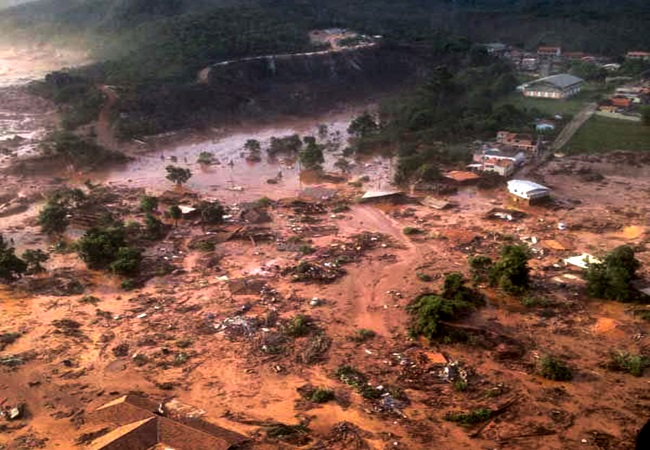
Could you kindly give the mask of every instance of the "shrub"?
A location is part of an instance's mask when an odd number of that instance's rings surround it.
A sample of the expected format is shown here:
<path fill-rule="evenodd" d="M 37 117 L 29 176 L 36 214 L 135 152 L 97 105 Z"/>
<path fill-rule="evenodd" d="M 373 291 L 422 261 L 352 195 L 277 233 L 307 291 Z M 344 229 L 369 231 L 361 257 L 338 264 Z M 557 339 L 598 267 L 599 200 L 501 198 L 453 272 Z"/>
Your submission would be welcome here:
<path fill-rule="evenodd" d="M 40 211 L 37 220 L 42 232 L 49 234 L 63 234 L 69 224 L 68 216 L 69 212 L 67 207 L 56 201 L 50 200 Z"/>
<path fill-rule="evenodd" d="M 423 232 L 420 228 L 412 227 L 408 226 L 408 227 L 403 228 L 403 234 L 408 236 L 415 235 L 423 233 Z"/>
<path fill-rule="evenodd" d="M 361 343 L 365 342 L 375 337 L 376 336 L 376 332 L 372 330 L 371 330 L 363 328 L 355 330 L 355 335 L 354 335 L 352 339 L 356 342 Z"/>
<path fill-rule="evenodd" d="M 529 308 L 540 307 L 548 307 L 553 305 L 552 301 L 543 297 L 535 296 L 526 296 L 521 300 L 521 304 L 525 307 Z"/>
<path fill-rule="evenodd" d="M 571 369 L 561 360 L 548 355 L 541 358 L 539 365 L 539 375 L 547 379 L 554 381 L 570 381 L 573 377 Z"/>
<path fill-rule="evenodd" d="M 334 391 L 324 388 L 318 388 L 313 391 L 310 397 L 310 401 L 317 403 L 325 403 L 329 401 L 334 400 L 335 396 Z"/>
<path fill-rule="evenodd" d="M 465 281 L 462 275 L 457 273 L 453 273 L 446 276 L 443 288 L 443 292 L 439 295 L 433 294 L 422 295 L 406 308 L 412 317 L 411 331 L 412 335 L 421 335 L 431 339 L 442 336 L 444 327 L 440 322 L 456 320 L 466 315 L 478 306 L 484 304 L 484 299 L 482 295 L 465 286 Z"/>
<path fill-rule="evenodd" d="M 434 279 L 429 275 L 421 272 L 417 272 L 416 275 L 418 279 L 424 282 L 430 282 Z"/>
<path fill-rule="evenodd" d="M 120 225 L 107 227 L 96 227 L 89 229 L 77 243 L 77 251 L 80 257 L 87 265 L 90 269 L 103 269 L 107 267 L 117 259 L 118 253 L 121 248 L 125 247 L 125 235 L 123 227 Z"/>
<path fill-rule="evenodd" d="M 145 195 L 140 198 L 140 211 L 147 213 L 151 213 L 158 209 L 158 198 L 154 196 Z"/>
<path fill-rule="evenodd" d="M 129 291 L 133 290 L 137 288 L 137 283 L 135 280 L 131 279 L 126 279 L 121 282 L 121 289 L 125 291 Z"/>
<path fill-rule="evenodd" d="M 443 418 L 448 421 L 458 423 L 462 425 L 474 425 L 485 421 L 489 419 L 493 415 L 493 411 L 487 408 L 480 408 L 467 412 L 463 412 L 459 411 L 451 412 L 446 413 Z"/>
<path fill-rule="evenodd" d="M 88 304 L 95 305 L 101 301 L 98 297 L 90 295 L 84 295 L 83 297 L 79 299 L 79 302 L 83 304 Z"/>
<path fill-rule="evenodd" d="M 192 345 L 192 340 L 188 338 L 183 338 L 176 340 L 176 346 L 179 348 L 186 348 Z"/>
<path fill-rule="evenodd" d="M 314 254 L 312 253 L 316 252 L 316 249 L 308 244 L 302 244 L 299 248 L 299 252 L 305 255 Z"/>
<path fill-rule="evenodd" d="M 202 151 L 199 155 L 197 162 L 199 164 L 206 165 L 210 165 L 214 163 L 214 154 L 210 152 L 206 151 Z"/>
<path fill-rule="evenodd" d="M 463 392 L 467 390 L 468 388 L 468 384 L 466 381 L 462 380 L 458 379 L 460 380 L 456 380 L 453 384 L 454 390 L 458 391 L 459 392 Z"/>
<path fill-rule="evenodd" d="M 628 373 L 636 377 L 641 377 L 645 369 L 650 366 L 650 358 L 640 355 L 636 355 L 621 351 L 617 351 L 610 354 L 610 359 L 607 365 L 608 369 Z"/>
<path fill-rule="evenodd" d="M 285 326 L 285 333 L 292 337 L 299 337 L 306 336 L 311 330 L 311 319 L 307 316 L 299 314 L 290 319 Z"/>
<path fill-rule="evenodd" d="M 142 254 L 140 250 L 132 247 L 120 247 L 117 252 L 115 261 L 110 266 L 111 270 L 116 274 L 130 276 L 135 275 L 139 272 L 142 259 Z"/>

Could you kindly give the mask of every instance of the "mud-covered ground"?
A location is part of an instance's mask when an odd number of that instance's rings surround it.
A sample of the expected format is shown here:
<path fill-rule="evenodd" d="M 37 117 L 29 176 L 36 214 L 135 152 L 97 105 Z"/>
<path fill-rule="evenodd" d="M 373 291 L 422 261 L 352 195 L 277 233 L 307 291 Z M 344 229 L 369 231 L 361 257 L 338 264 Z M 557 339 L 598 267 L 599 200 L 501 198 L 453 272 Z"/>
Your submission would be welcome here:
<path fill-rule="evenodd" d="M 211 421 L 250 436 L 256 448 L 294 448 L 266 436 L 264 423 L 306 424 L 309 430 L 302 442 L 304 448 L 451 448 L 632 449 L 636 433 L 650 415 L 647 378 L 607 370 L 610 351 L 621 350 L 648 355 L 648 324 L 632 313 L 633 306 L 585 298 L 580 271 L 560 264 L 563 258 L 585 252 L 599 254 L 622 244 L 633 245 L 642 264 L 641 276 L 650 280 L 650 192 L 649 161 L 642 155 L 619 154 L 594 158 L 583 156 L 555 160 L 539 169 L 533 178 L 553 188 L 555 202 L 548 207 L 521 208 L 527 215 L 519 221 L 488 220 L 485 213 L 496 207 L 512 207 L 502 187 L 486 191 L 464 186 L 450 198 L 457 206 L 441 211 L 419 204 L 359 204 L 355 201 L 365 189 L 375 188 L 373 180 L 363 188 L 320 182 L 321 186 L 339 191 L 332 200 L 305 197 L 306 204 L 283 200 L 265 208 L 272 221 L 253 225 L 240 218 L 236 204 L 264 196 L 276 200 L 297 195 L 300 185 L 284 190 L 265 183 L 265 177 L 242 177 L 243 191 L 229 191 L 202 183 L 191 186 L 199 195 L 222 199 L 234 217 L 213 235 L 189 219 L 181 222 L 164 241 L 151 245 L 149 255 L 174 264 L 178 271 L 150 279 L 142 289 L 124 292 L 117 277 L 87 270 L 74 254 L 53 254 L 46 275 L 24 279 L 0 292 L 1 333 L 18 332 L 20 337 L 0 351 L 0 361 L 16 357 L 21 363 L 0 365 L 0 401 L 4 407 L 25 404 L 24 418 L 0 423 L 0 444 L 10 448 L 71 448 L 77 437 L 102 427 L 93 420 L 92 409 L 124 393 L 137 392 L 159 399 L 174 397 L 203 410 Z M 425 343 L 409 338 L 407 304 L 418 294 L 438 289 L 446 272 L 468 273 L 467 256 L 478 254 L 496 256 L 504 243 L 527 243 L 533 251 L 534 296 L 546 299 L 543 305 L 524 307 L 521 301 L 484 287 L 489 302 L 462 322 L 477 336 L 467 344 Z M 34 225 L 38 202 L 25 211 L 1 219 L 19 248 L 46 247 L 49 242 Z M 133 187 L 127 180 L 110 180 L 120 199 L 113 207 L 134 220 L 143 220 L 136 203 L 143 191 L 162 192 L 163 173 Z M 537 376 L 537 360 L 547 353 L 564 358 L 574 371 L 572 382 L 553 382 Z M 380 398 L 366 399 L 334 373 L 345 364 L 361 371 Z M 468 428 L 445 420 L 447 412 L 482 408 L 493 410 L 493 418 Z M 297 390 L 307 384 L 334 390 L 335 399 L 321 405 L 307 400 Z M 334 278 L 331 282 L 294 281 L 300 261 L 310 262 L 315 273 Z M 296 313 L 311 318 L 304 336 L 294 336 L 286 330 Z M 378 178 L 386 175 L 388 163 L 357 166 Z M 216 243 L 202 251 L 188 248 L 199 239 Z M 424 232 L 409 238 L 402 232 L 405 226 L 421 228 Z M 359 338 L 359 329 L 373 330 L 377 335 Z M 68 288 L 79 289 L 79 283 L 85 292 L 61 296 Z M 77 321 L 79 328 L 66 328 L 63 318 Z M 95 295 L 97 303 L 80 302 L 84 295 Z M 458 372 L 466 375 L 466 386 L 458 385 Z M 433 281 L 424 281 L 416 273 L 429 275 Z"/>

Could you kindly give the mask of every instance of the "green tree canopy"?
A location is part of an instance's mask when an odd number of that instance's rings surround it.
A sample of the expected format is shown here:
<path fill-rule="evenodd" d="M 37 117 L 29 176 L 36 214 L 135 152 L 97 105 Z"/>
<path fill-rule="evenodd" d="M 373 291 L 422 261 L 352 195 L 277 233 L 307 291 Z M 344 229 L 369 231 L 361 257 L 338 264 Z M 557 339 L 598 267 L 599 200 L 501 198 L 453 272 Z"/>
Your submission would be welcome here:
<path fill-rule="evenodd" d="M 192 177 L 192 173 L 190 169 L 178 167 L 176 166 L 170 165 L 166 167 L 167 174 L 166 178 L 174 183 L 178 186 L 180 186 L 188 181 Z"/>
<path fill-rule="evenodd" d="M 526 247 L 519 245 L 507 245 L 502 250 L 500 259 L 493 264 L 490 270 L 489 281 L 492 286 L 497 286 L 506 293 L 513 294 L 521 294 L 529 288 L 530 282 L 530 269 L 528 266 L 529 253 Z"/>
<path fill-rule="evenodd" d="M 41 264 L 49 260 L 49 254 L 40 249 L 35 250 L 27 250 L 23 253 L 22 258 L 27 264 L 27 273 L 32 274 L 41 273 L 45 271 Z"/>
<path fill-rule="evenodd" d="M 151 213 L 156 210 L 157 210 L 159 201 L 157 197 L 153 196 L 145 195 L 140 198 L 140 210 L 146 213 Z"/>
<path fill-rule="evenodd" d="M 67 217 L 69 212 L 67 207 L 61 203 L 50 199 L 40 211 L 37 219 L 42 231 L 48 234 L 63 234 L 67 228 L 69 221 Z"/>
<path fill-rule="evenodd" d="M 88 230 L 77 242 L 77 251 L 79 256 L 87 265 L 90 269 L 105 269 L 116 260 L 120 248 L 126 247 L 124 227 L 118 224 L 106 227 L 95 227 Z"/>
<path fill-rule="evenodd" d="M 26 271 L 28 267 L 27 263 L 15 255 L 15 249 L 6 242 L 0 233 L 0 280 L 6 282 L 10 282 L 22 276 Z"/>
<path fill-rule="evenodd" d="M 609 252 L 601 263 L 591 264 L 586 271 L 587 293 L 592 296 L 600 298 L 615 300 L 623 302 L 628 302 L 633 300 L 638 296 L 637 291 L 632 287 L 632 282 L 636 277 L 636 272 L 641 266 L 640 262 L 636 259 L 634 250 L 628 246 L 620 246 Z"/>

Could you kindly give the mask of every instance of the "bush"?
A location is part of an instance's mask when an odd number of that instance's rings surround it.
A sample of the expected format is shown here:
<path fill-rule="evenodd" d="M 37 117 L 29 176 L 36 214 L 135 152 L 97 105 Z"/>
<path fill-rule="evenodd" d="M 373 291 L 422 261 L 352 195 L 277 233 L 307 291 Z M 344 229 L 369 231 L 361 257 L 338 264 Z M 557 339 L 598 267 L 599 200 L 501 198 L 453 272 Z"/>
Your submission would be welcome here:
<path fill-rule="evenodd" d="M 526 296 L 521 300 L 521 304 L 525 307 L 529 308 L 540 307 L 546 307 L 553 306 L 553 302 L 550 300 L 543 297 L 535 296 Z"/>
<path fill-rule="evenodd" d="M 419 229 L 421 228 L 411 227 L 410 226 L 408 227 L 403 228 L 403 234 L 408 236 L 415 235 L 423 233 L 423 230 Z"/>
<path fill-rule="evenodd" d="M 372 330 L 362 328 L 357 330 L 356 329 L 355 334 L 352 338 L 352 340 L 356 342 L 361 343 L 365 342 L 375 337 L 376 336 L 376 332 Z"/>
<path fill-rule="evenodd" d="M 317 403 L 325 403 L 329 401 L 334 400 L 335 396 L 334 391 L 324 388 L 318 388 L 313 391 L 310 397 L 310 401 Z"/>
<path fill-rule="evenodd" d="M 186 348 L 192 345 L 192 340 L 188 338 L 183 338 L 176 340 L 176 346 L 179 348 Z"/>
<path fill-rule="evenodd" d="M 485 421 L 491 418 L 493 411 L 487 408 L 480 408 L 467 412 L 458 412 L 460 411 L 446 413 L 443 418 L 448 421 L 458 423 L 462 425 L 474 425 Z"/>
<path fill-rule="evenodd" d="M 140 265 L 142 261 L 142 255 L 140 250 L 132 247 L 122 247 L 118 249 L 115 261 L 109 266 L 114 273 L 121 275 L 130 276 L 137 275 L 140 269 Z"/>
<path fill-rule="evenodd" d="M 429 275 L 421 272 L 416 272 L 416 275 L 418 279 L 424 282 L 430 282 L 434 279 Z"/>
<path fill-rule="evenodd" d="M 101 301 L 98 297 L 90 295 L 86 295 L 79 299 L 80 303 L 84 304 L 88 304 L 95 305 Z"/>
<path fill-rule="evenodd" d="M 15 256 L 15 249 L 7 244 L 2 235 L 0 233 L 0 279 L 6 282 L 10 282 L 22 276 L 27 271 L 28 265 L 25 261 Z"/>
<path fill-rule="evenodd" d="M 446 276 L 443 287 L 443 291 L 440 295 L 432 294 L 423 295 L 406 308 L 412 317 L 411 334 L 424 336 L 430 339 L 443 336 L 444 327 L 440 322 L 456 320 L 466 315 L 478 306 L 484 304 L 484 297 L 465 285 L 465 280 L 461 274 L 453 273 Z"/>
<path fill-rule="evenodd" d="M 316 252 L 316 249 L 308 244 L 302 244 L 299 248 L 299 252 L 305 255 L 314 254 L 312 253 Z"/>
<path fill-rule="evenodd" d="M 640 355 L 636 355 L 621 351 L 617 351 L 610 354 L 610 359 L 607 365 L 608 369 L 615 371 L 618 371 L 628 373 L 636 377 L 641 377 L 647 367 L 650 367 L 650 358 Z"/>
<path fill-rule="evenodd" d="M 126 279 L 121 282 L 121 289 L 125 291 L 130 291 L 136 289 L 138 286 L 136 281 L 132 279 Z"/>
<path fill-rule="evenodd" d="M 210 165 L 214 163 L 214 154 L 210 152 L 206 151 L 204 151 L 200 153 L 198 158 L 197 161 L 198 164 L 206 165 Z"/>
<path fill-rule="evenodd" d="M 312 321 L 309 317 L 301 314 L 299 314 L 289 319 L 284 329 L 286 334 L 292 337 L 302 337 L 307 335 L 311 330 Z"/>
<path fill-rule="evenodd" d="M 539 367 L 539 375 L 547 379 L 554 381 L 570 381 L 573 377 L 571 369 L 562 361 L 554 357 L 546 355 L 540 360 Z"/>
<path fill-rule="evenodd" d="M 147 213 L 151 213 L 157 210 L 159 201 L 157 197 L 153 196 L 145 195 L 140 198 L 140 211 Z"/>

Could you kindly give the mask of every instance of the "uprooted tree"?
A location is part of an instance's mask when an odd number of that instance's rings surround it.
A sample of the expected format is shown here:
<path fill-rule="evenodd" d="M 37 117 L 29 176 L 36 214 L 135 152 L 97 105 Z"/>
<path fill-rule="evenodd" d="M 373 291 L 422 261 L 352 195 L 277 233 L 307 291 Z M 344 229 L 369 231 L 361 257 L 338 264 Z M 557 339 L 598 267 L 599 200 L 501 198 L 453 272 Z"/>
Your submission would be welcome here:
<path fill-rule="evenodd" d="M 634 250 L 628 246 L 619 246 L 606 255 L 602 262 L 589 265 L 585 275 L 587 283 L 586 287 L 588 295 L 599 298 L 608 299 L 624 302 L 629 302 L 639 299 L 640 295 L 632 285 L 633 280 L 637 278 L 636 272 L 641 266 L 640 262 L 636 259 Z"/>
<path fill-rule="evenodd" d="M 466 286 L 466 281 L 461 273 L 453 273 L 446 276 L 442 292 L 438 294 L 429 294 L 423 295 L 414 300 L 407 308 L 412 318 L 410 332 L 413 336 L 423 336 L 429 339 L 433 339 L 449 335 L 449 328 L 444 322 L 457 320 L 467 315 L 476 308 L 484 304 L 484 298 L 481 294 Z"/>

